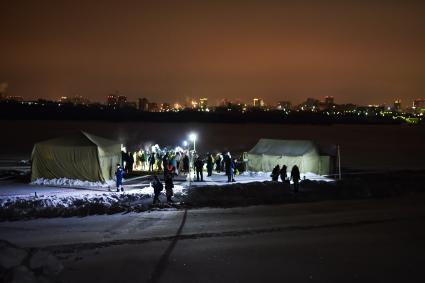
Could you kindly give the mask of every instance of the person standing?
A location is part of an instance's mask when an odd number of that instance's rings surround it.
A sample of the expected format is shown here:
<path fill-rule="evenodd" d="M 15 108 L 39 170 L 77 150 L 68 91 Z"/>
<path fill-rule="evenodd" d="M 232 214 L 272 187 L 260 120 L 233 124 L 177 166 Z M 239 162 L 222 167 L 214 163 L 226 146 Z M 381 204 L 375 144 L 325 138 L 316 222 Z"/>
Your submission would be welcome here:
<path fill-rule="evenodd" d="M 224 155 L 224 159 L 226 174 L 228 177 L 228 182 L 235 182 L 234 176 L 234 172 L 235 166 L 230 154 L 230 152 L 228 152 L 228 153 Z"/>
<path fill-rule="evenodd" d="M 202 157 L 198 156 L 197 159 L 194 164 L 196 172 L 197 179 L 198 183 L 200 180 L 203 181 L 203 171 L 204 161 L 200 158 Z M 200 176 L 202 178 L 199 178 L 199 177 Z"/>
<path fill-rule="evenodd" d="M 165 188 L 166 192 L 167 202 L 173 202 L 171 198 L 173 195 L 173 190 L 174 186 L 173 181 L 173 174 L 169 172 L 168 171 L 165 175 Z"/>
<path fill-rule="evenodd" d="M 115 173 L 116 179 L 116 186 L 117 190 L 115 191 L 119 192 L 121 189 L 122 193 L 124 191 L 123 187 L 123 183 L 124 171 L 119 163 L 118 165 L 117 163 L 117 169 Z"/>
<path fill-rule="evenodd" d="M 153 151 L 150 155 L 149 160 L 149 170 L 150 172 L 154 171 L 154 166 L 156 161 L 155 158 L 155 154 Z"/>
<path fill-rule="evenodd" d="M 282 166 L 279 172 L 280 177 L 282 182 L 285 183 L 287 178 L 287 167 L 286 165 L 282 165 Z"/>
<path fill-rule="evenodd" d="M 182 160 L 183 162 L 183 171 L 186 173 L 190 172 L 189 171 L 190 162 L 189 158 L 188 153 L 186 153 L 183 158 Z"/>
<path fill-rule="evenodd" d="M 159 196 L 161 192 L 163 189 L 163 185 L 160 181 L 157 175 L 153 175 L 152 186 L 154 190 L 154 195 L 153 204 L 155 204 L 159 202 Z"/>
<path fill-rule="evenodd" d="M 221 165 L 222 161 L 221 154 L 217 154 L 215 162 L 216 164 L 216 172 L 219 173 L 221 172 Z"/>
<path fill-rule="evenodd" d="M 294 165 L 291 171 L 291 179 L 293 180 L 294 186 L 294 192 L 297 193 L 299 188 L 300 173 L 299 169 L 297 165 Z"/>
<path fill-rule="evenodd" d="M 208 175 L 207 175 L 208 177 L 212 176 L 212 173 L 214 161 L 212 155 L 213 154 L 208 153 L 207 160 L 207 171 Z"/>
<path fill-rule="evenodd" d="M 280 168 L 279 165 L 276 165 L 272 171 L 271 175 L 272 179 L 272 181 L 273 181 L 277 182 L 279 177 Z"/>

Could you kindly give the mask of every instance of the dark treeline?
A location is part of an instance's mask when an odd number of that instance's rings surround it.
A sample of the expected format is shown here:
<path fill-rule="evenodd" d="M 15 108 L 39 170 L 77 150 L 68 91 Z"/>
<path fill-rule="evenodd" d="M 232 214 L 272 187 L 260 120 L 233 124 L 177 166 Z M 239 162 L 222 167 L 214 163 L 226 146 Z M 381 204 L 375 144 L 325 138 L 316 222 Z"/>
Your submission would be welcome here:
<path fill-rule="evenodd" d="M 299 124 L 402 124 L 404 120 L 394 119 L 390 116 L 370 115 L 372 116 L 360 116 L 352 114 L 328 115 L 322 112 L 293 112 L 286 114 L 282 111 L 249 111 L 245 113 L 237 111 L 225 111 L 203 112 L 187 110 L 178 112 L 143 112 L 133 108 L 121 108 L 115 109 L 104 106 L 96 105 L 68 105 L 64 104 L 60 105 L 53 103 L 26 105 L 19 103 L 0 103 L 0 119 L 5 120 L 93 120 L 116 121 L 137 121 L 160 122 L 174 122 L 178 123 L 185 122 L 222 123 L 276 123 Z"/>

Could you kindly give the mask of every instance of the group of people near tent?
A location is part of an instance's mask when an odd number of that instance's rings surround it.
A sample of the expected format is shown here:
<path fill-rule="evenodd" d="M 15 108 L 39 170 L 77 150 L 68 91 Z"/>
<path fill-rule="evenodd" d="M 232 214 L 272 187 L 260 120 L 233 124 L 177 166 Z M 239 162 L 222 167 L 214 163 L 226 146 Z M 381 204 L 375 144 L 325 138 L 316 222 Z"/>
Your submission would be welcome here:
<path fill-rule="evenodd" d="M 294 186 L 294 192 L 298 192 L 300 177 L 300 171 L 297 165 L 293 166 L 290 174 L 290 178 L 288 178 L 287 173 L 287 166 L 283 164 L 281 168 L 278 164 L 273 169 L 271 175 L 272 181 L 278 182 L 280 176 L 281 181 L 284 183 L 288 182 L 292 179 Z"/>
<path fill-rule="evenodd" d="M 158 202 L 160 193 L 164 188 L 157 174 L 158 172 L 162 172 L 164 176 L 164 180 L 167 202 L 172 202 L 173 190 L 174 186 L 173 179 L 181 173 L 189 174 L 190 162 L 189 157 L 191 153 L 188 151 L 174 151 L 158 150 L 155 152 L 148 152 L 147 159 L 148 165 L 148 171 L 153 173 L 152 181 L 152 185 L 154 189 L 154 204 Z M 193 169 L 196 176 L 196 181 L 204 181 L 204 168 L 206 163 L 207 175 L 211 177 L 214 167 L 217 173 L 225 172 L 228 178 L 228 182 L 235 182 L 235 175 L 244 170 L 241 160 L 233 159 L 230 152 L 225 153 L 219 153 L 214 156 L 211 152 L 204 157 L 193 152 Z M 117 192 L 123 191 L 123 180 L 124 174 L 132 171 L 133 167 L 133 160 L 130 159 L 133 154 L 122 152 L 123 160 L 123 165 L 117 163 L 117 169 L 115 173 L 116 180 Z M 145 151 L 141 151 L 142 156 L 141 163 L 144 159 Z"/>

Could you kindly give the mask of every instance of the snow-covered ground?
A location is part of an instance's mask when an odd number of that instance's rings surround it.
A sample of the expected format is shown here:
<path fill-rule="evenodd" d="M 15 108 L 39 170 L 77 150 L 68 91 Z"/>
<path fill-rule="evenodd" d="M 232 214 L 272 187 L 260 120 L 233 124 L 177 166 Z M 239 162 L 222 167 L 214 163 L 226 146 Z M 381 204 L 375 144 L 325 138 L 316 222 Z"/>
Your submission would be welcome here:
<path fill-rule="evenodd" d="M 76 200 L 89 203 L 103 203 L 109 205 L 119 200 L 123 195 L 138 197 L 146 197 L 153 196 L 153 188 L 150 186 L 149 179 L 145 178 L 139 180 L 129 179 L 124 184 L 125 192 L 115 192 L 114 181 L 106 183 L 93 183 L 85 181 L 64 179 L 47 180 L 41 179 L 35 181 L 30 184 L 10 184 L 2 186 L 0 182 L 0 207 L 6 206 L 21 200 L 24 201 L 37 201 L 39 207 L 69 207 L 75 204 Z M 214 173 L 211 177 L 207 177 L 204 173 L 204 182 L 186 181 L 180 182 L 175 180 L 174 193 L 184 195 L 186 190 L 191 187 L 199 188 L 203 187 L 228 185 L 227 177 L 224 173 L 218 174 Z M 270 172 L 245 172 L 235 177 L 235 183 L 244 184 L 246 183 L 270 181 Z M 329 182 L 334 180 L 311 173 L 301 175 L 302 180 L 304 178 L 312 180 Z"/>

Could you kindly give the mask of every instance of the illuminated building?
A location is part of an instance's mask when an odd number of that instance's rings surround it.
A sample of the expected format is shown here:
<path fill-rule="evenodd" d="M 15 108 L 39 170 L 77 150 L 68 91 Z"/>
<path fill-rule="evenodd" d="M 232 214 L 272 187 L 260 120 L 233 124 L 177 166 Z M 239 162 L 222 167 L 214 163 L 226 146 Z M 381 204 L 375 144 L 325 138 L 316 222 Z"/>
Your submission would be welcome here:
<path fill-rule="evenodd" d="M 168 112 L 172 109 L 170 104 L 166 102 L 165 102 L 161 104 L 160 111 L 163 112 Z"/>
<path fill-rule="evenodd" d="M 425 108 L 425 99 L 415 99 L 413 103 L 413 107 L 416 108 Z"/>
<path fill-rule="evenodd" d="M 148 112 L 149 110 L 149 102 L 147 98 L 139 98 L 138 101 L 138 110 L 145 112 Z"/>
<path fill-rule="evenodd" d="M 107 96 L 107 106 L 113 107 L 118 105 L 118 99 L 117 95 L 114 95 L 112 94 Z"/>
<path fill-rule="evenodd" d="M 334 104 L 334 97 L 332 96 L 325 96 L 324 103 L 329 106 Z"/>
<path fill-rule="evenodd" d="M 23 97 L 21 96 L 7 96 L 6 100 L 18 102 L 23 102 Z"/>
<path fill-rule="evenodd" d="M 199 108 L 203 111 L 205 111 L 208 107 L 208 98 L 200 98 L 199 101 Z"/>
<path fill-rule="evenodd" d="M 198 107 L 199 106 L 197 101 L 193 100 L 192 99 L 191 104 L 192 109 L 197 109 Z"/>
<path fill-rule="evenodd" d="M 182 110 L 182 105 L 178 103 L 175 103 L 173 108 L 175 111 L 179 111 Z"/>
<path fill-rule="evenodd" d="M 401 111 L 402 110 L 401 107 L 401 101 L 400 99 L 396 99 L 394 102 L 393 106 L 393 110 L 397 112 Z"/>
<path fill-rule="evenodd" d="M 279 110 L 284 110 L 282 111 L 290 110 L 291 108 L 291 102 L 289 101 L 282 101 L 278 102 L 276 109 Z"/>
<path fill-rule="evenodd" d="M 423 115 L 424 112 L 425 114 L 425 99 L 415 99 L 413 103 L 413 109 L 415 113 L 421 113 Z"/>
<path fill-rule="evenodd" d="M 121 96 L 118 96 L 117 102 L 119 107 L 125 107 L 127 104 L 127 97 L 125 96 L 119 95 Z"/>
<path fill-rule="evenodd" d="M 158 112 L 160 110 L 157 103 L 153 102 L 152 102 L 148 104 L 148 111 L 151 112 Z"/>
<path fill-rule="evenodd" d="M 264 99 L 258 98 L 254 98 L 253 101 L 253 107 L 259 108 L 260 107 L 264 107 L 265 105 L 264 101 L 262 100 Z"/>

